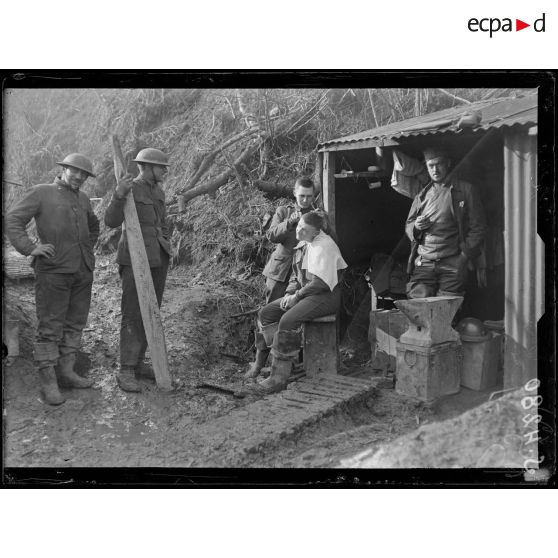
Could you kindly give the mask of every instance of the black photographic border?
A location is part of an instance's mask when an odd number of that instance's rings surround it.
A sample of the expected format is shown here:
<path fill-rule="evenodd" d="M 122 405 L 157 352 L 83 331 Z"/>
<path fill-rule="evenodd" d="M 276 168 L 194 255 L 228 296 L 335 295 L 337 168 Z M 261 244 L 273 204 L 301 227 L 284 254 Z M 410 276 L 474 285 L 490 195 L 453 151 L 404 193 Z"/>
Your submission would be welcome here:
<path fill-rule="evenodd" d="M 443 487 L 542 487 L 555 485 L 556 463 L 556 375 L 555 256 L 553 248 L 555 242 L 556 128 L 556 70 L 408 70 L 361 71 L 283 70 L 279 71 L 205 70 L 154 70 L 132 71 L 128 70 L 66 71 L 44 70 L 4 70 L 2 76 L 2 92 L 7 88 L 86 88 L 90 87 L 131 88 L 226 88 L 364 87 L 381 88 L 398 87 L 423 88 L 444 87 L 538 87 L 538 232 L 545 244 L 545 313 L 538 323 L 538 377 L 540 381 L 539 393 L 543 399 L 539 412 L 542 416 L 542 423 L 551 427 L 552 432 L 546 431 L 539 442 L 539 456 L 544 458 L 540 466 L 550 475 L 539 480 L 529 480 L 524 469 L 351 469 L 206 468 L 4 468 L 2 454 L 2 486 L 8 488 L 86 488 L 107 487 L 148 488 L 268 487 L 343 488 Z"/>

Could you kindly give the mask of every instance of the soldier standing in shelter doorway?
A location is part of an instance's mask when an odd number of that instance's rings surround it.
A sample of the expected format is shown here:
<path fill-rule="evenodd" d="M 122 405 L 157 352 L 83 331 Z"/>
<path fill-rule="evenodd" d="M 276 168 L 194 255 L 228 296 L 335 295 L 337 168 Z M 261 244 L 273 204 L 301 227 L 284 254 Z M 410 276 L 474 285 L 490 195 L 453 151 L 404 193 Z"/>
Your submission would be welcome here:
<path fill-rule="evenodd" d="M 140 151 L 134 161 L 138 164 L 139 174 L 133 181 L 128 177 L 121 179 L 105 214 L 105 224 L 113 228 L 121 226 L 124 220 L 124 204 L 129 191 L 133 189 L 134 199 L 158 304 L 161 306 L 171 252 L 168 227 L 166 221 L 165 195 L 161 185 L 168 171 L 169 164 L 167 155 L 158 149 L 147 148 Z M 142 388 L 136 379 L 140 377 L 155 379 L 154 370 L 144 362 L 147 343 L 131 262 L 127 238 L 123 232 L 117 250 L 117 261 L 122 282 L 120 347 L 120 368 L 116 378 L 121 390 L 131 392 L 140 392 Z"/>
<path fill-rule="evenodd" d="M 34 359 L 38 369 L 44 401 L 51 405 L 60 405 L 66 400 L 60 392 L 59 387 L 90 388 L 93 382 L 76 374 L 74 368 L 83 330 L 86 324 L 90 307 L 94 265 L 94 246 L 99 234 L 99 222 L 93 211 L 88 196 L 79 190 L 90 175 L 95 178 L 91 161 L 82 154 L 72 153 L 58 163 L 63 169 L 61 175 L 57 176 L 53 184 L 44 184 L 36 186 L 8 212 L 6 219 L 7 234 L 14 247 L 22 254 L 33 257 L 32 265 L 35 271 L 35 286 L 36 308 L 38 323 L 34 346 Z M 27 234 L 26 226 L 34 217 L 39 243 L 32 241 Z"/>
<path fill-rule="evenodd" d="M 418 298 L 448 295 L 464 295 L 468 270 L 480 253 L 485 232 L 485 220 L 483 208 L 473 186 L 467 182 L 455 178 L 450 175 L 450 160 L 446 152 L 440 148 L 429 148 L 424 151 L 425 162 L 431 180 L 414 199 L 406 224 L 406 232 L 412 243 L 412 247 L 408 270 L 411 275 L 407 288 L 408 298 Z"/>

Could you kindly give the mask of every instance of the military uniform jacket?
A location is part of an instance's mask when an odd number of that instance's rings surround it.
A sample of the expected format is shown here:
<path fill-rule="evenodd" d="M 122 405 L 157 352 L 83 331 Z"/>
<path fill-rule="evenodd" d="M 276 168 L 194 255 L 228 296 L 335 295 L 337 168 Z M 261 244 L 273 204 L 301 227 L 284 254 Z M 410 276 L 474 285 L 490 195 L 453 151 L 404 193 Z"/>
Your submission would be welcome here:
<path fill-rule="evenodd" d="M 452 179 L 448 186 L 451 192 L 451 209 L 457 225 L 459 238 L 459 249 L 467 256 L 468 260 L 473 260 L 479 256 L 481 251 L 485 233 L 486 223 L 484 212 L 478 196 L 470 183 L 457 179 Z M 421 242 L 421 232 L 414 228 L 414 224 L 421 211 L 425 197 L 432 183 L 428 183 L 414 199 L 406 224 L 406 233 L 412 244 L 411 255 L 409 259 L 408 273 L 412 273 L 417 244 Z"/>
<path fill-rule="evenodd" d="M 29 237 L 25 229 L 31 219 L 35 218 L 37 233 L 41 243 L 54 245 L 55 254 L 51 257 L 38 257 L 34 259 L 33 266 L 37 272 L 74 273 L 78 271 L 83 259 L 88 269 L 93 271 L 95 263 L 94 246 L 99 234 L 99 222 L 93 211 L 88 196 L 82 192 L 73 190 L 58 177 L 53 184 L 36 185 L 27 195 L 11 208 L 6 217 L 6 232 L 14 247 L 23 255 L 29 255 L 37 245 Z"/>
<path fill-rule="evenodd" d="M 264 276 L 273 280 L 282 282 L 288 279 L 292 264 L 294 249 L 298 242 L 296 238 L 296 224 L 289 224 L 288 219 L 294 212 L 301 209 L 296 205 L 290 206 L 282 206 L 278 207 L 273 217 L 271 224 L 267 233 L 267 238 L 272 242 L 277 244 L 272 254 L 263 271 Z M 311 208 L 300 211 L 304 213 L 311 211 Z"/>
<path fill-rule="evenodd" d="M 138 176 L 133 181 L 133 194 L 139 222 L 150 267 L 158 267 L 162 265 L 161 250 L 163 250 L 170 256 L 171 252 L 168 227 L 166 223 L 166 216 L 165 195 L 161 187 L 156 184 L 153 185 Z M 119 199 L 114 194 L 105 214 L 105 224 L 113 228 L 121 226 L 124 220 L 124 211 L 125 199 Z M 121 265 L 131 265 L 127 236 L 123 232 L 118 245 L 116 262 Z"/>

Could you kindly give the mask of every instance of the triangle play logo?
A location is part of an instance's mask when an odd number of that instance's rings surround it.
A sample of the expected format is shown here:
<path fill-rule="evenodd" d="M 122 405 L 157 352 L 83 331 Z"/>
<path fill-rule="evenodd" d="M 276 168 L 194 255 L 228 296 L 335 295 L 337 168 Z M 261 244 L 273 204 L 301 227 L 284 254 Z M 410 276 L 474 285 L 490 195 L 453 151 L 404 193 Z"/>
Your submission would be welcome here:
<path fill-rule="evenodd" d="M 522 20 L 516 19 L 516 31 L 519 31 L 528 27 L 530 27 L 530 24 L 523 22 Z"/>

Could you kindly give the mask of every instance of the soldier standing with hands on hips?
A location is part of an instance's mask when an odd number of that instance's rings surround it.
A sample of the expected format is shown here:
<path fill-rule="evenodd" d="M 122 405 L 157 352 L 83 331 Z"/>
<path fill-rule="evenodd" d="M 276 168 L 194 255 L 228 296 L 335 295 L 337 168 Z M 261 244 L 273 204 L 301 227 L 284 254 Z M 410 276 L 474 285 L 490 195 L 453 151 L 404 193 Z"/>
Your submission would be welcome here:
<path fill-rule="evenodd" d="M 7 234 L 14 247 L 22 254 L 33 257 L 32 265 L 35 271 L 35 286 L 36 308 L 38 323 L 34 346 L 34 359 L 38 370 L 44 401 L 50 405 L 60 405 L 66 400 L 59 391 L 59 387 L 90 388 L 93 382 L 76 374 L 74 367 L 81 340 L 82 332 L 86 324 L 90 308 L 93 273 L 95 263 L 94 246 L 99 234 L 99 222 L 92 209 L 88 196 L 80 190 L 89 176 L 95 177 L 91 161 L 82 154 L 72 153 L 58 163 L 63 169 L 61 174 L 55 178 L 54 183 L 38 185 L 10 209 L 6 217 Z M 36 244 L 28 236 L 26 226 L 34 217 L 39 240 Z"/>

